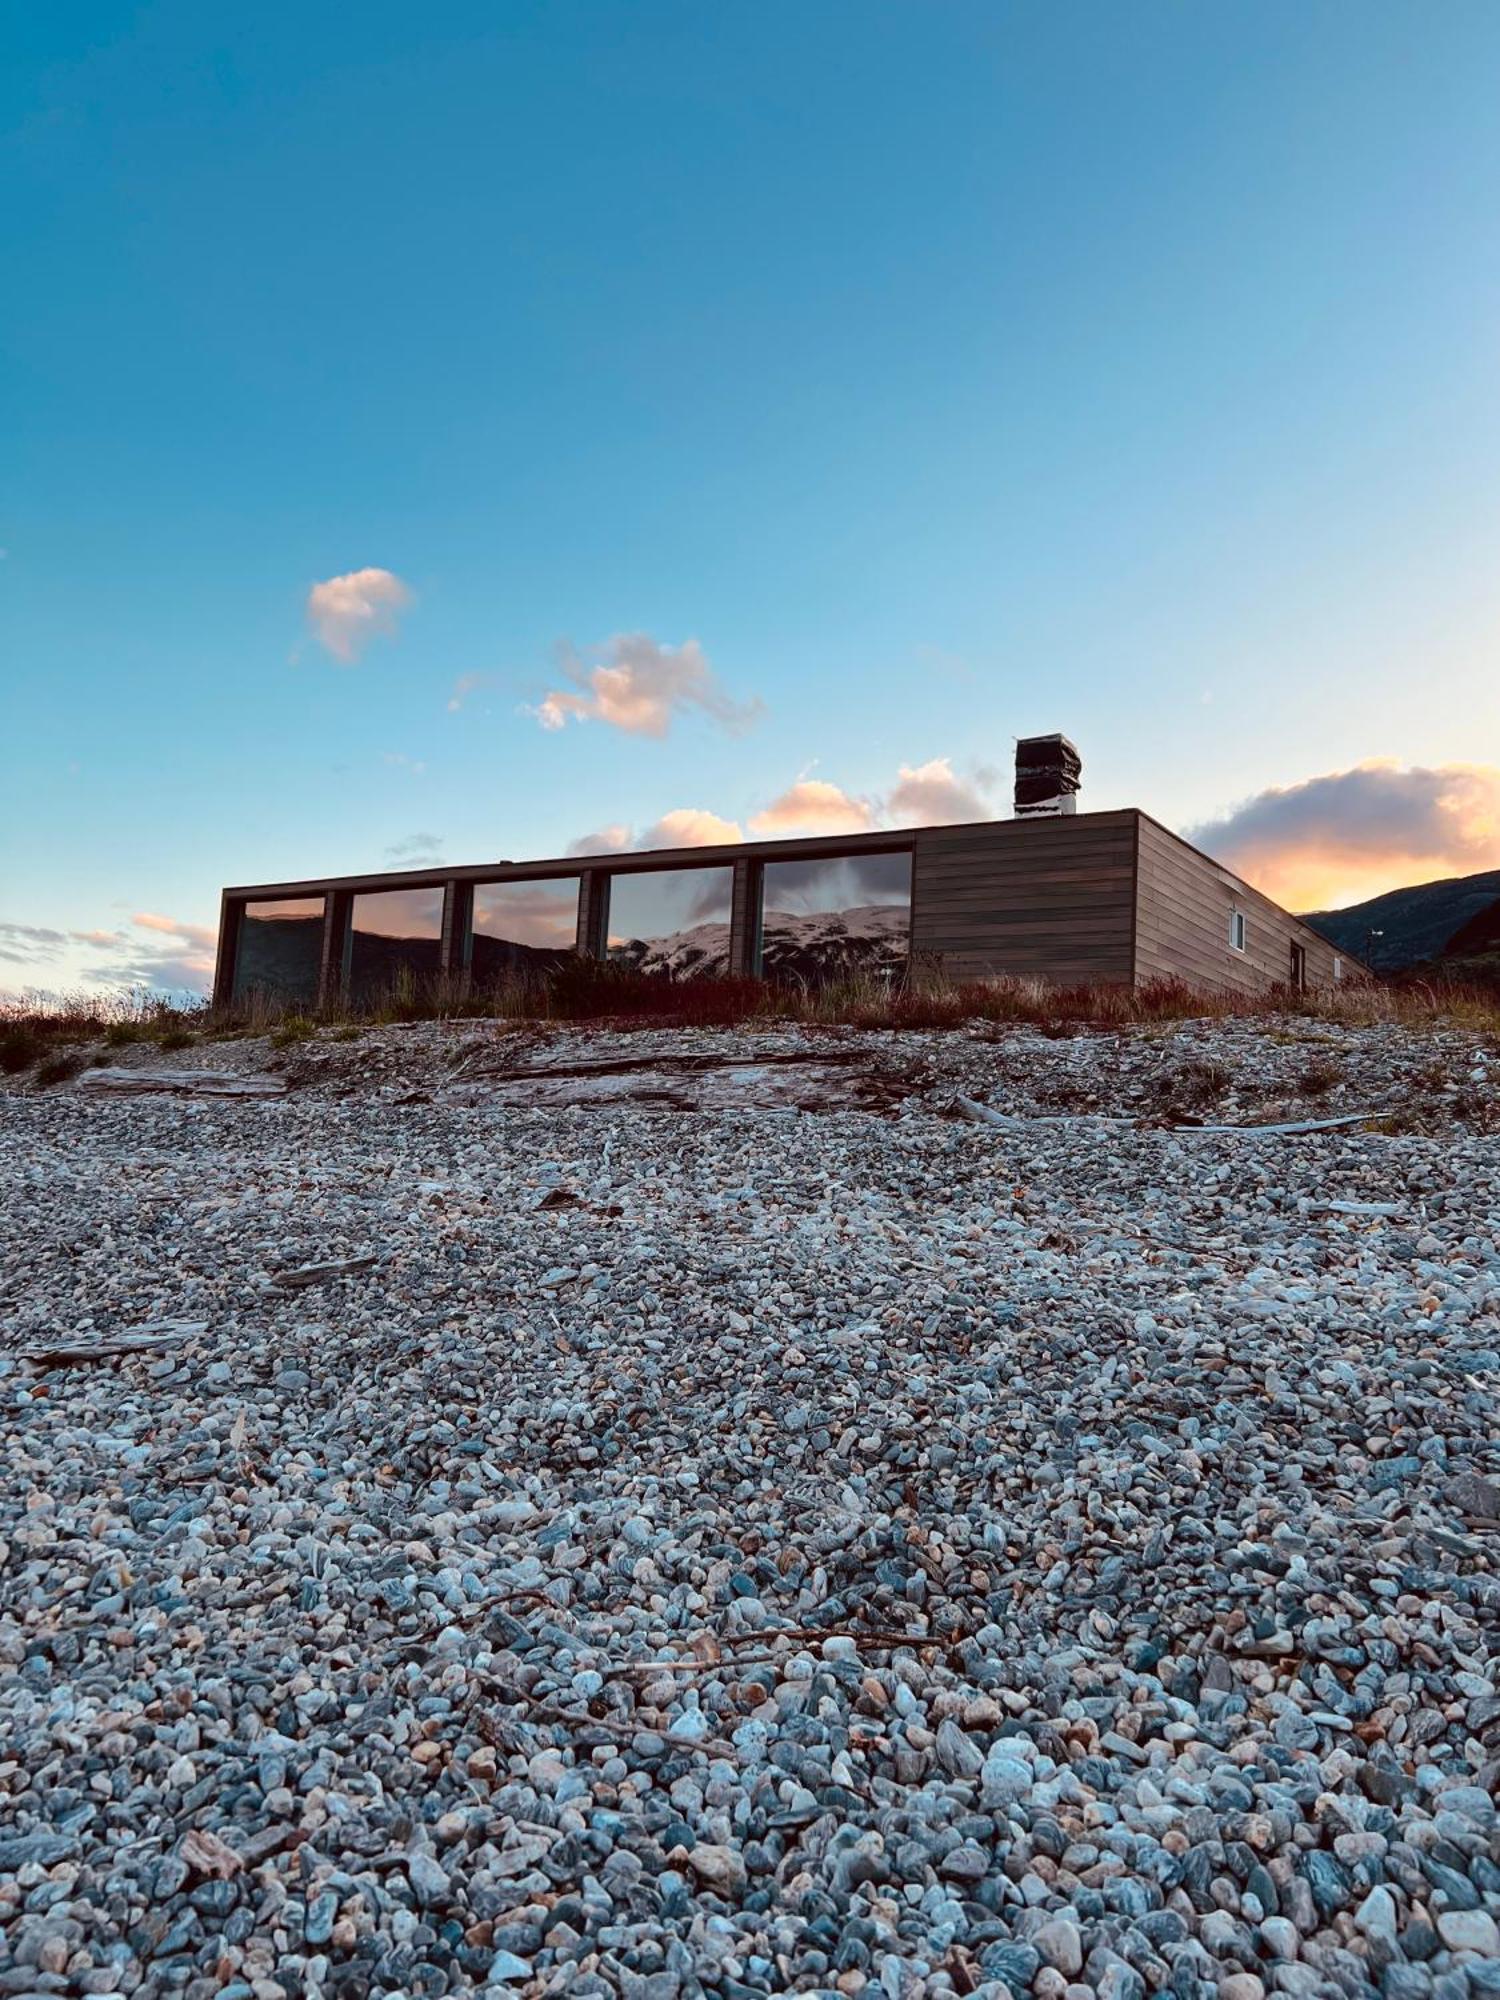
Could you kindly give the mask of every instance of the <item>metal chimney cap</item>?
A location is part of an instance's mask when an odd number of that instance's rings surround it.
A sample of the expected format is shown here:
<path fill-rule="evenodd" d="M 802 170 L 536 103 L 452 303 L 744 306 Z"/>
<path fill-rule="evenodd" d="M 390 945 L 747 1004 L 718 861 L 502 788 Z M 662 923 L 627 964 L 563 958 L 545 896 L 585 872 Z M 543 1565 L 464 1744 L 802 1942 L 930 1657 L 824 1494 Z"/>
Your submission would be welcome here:
<path fill-rule="evenodd" d="M 1060 732 L 1017 739 L 1017 763 L 1028 762 L 1050 763 L 1058 760 L 1060 752 L 1062 758 L 1070 760 L 1081 768 L 1081 755 L 1070 739 Z"/>

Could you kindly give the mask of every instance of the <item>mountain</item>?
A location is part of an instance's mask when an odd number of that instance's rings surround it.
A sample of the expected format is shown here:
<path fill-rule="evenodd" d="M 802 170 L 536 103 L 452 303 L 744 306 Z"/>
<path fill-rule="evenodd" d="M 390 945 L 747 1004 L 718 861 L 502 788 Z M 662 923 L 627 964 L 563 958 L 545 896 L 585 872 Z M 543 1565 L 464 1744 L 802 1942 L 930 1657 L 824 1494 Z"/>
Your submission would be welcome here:
<path fill-rule="evenodd" d="M 910 908 L 906 902 L 802 914 L 767 910 L 762 925 L 762 973 L 768 978 L 788 983 L 813 983 L 863 972 L 896 975 L 906 967 L 910 935 Z"/>
<path fill-rule="evenodd" d="M 911 915 L 906 904 L 876 905 L 807 914 L 767 911 L 763 922 L 762 971 L 766 978 L 781 982 L 814 984 L 860 972 L 895 973 L 906 965 Z M 664 972 L 680 978 L 698 974 L 723 974 L 728 967 L 729 925 L 724 922 L 701 924 L 657 939 L 633 939 L 610 945 L 610 960 L 651 972 Z"/>
<path fill-rule="evenodd" d="M 1361 959 L 1374 971 L 1391 972 L 1461 952 L 1467 955 L 1500 948 L 1500 869 L 1395 890 L 1344 909 L 1310 913 L 1302 919 L 1337 947 Z"/>

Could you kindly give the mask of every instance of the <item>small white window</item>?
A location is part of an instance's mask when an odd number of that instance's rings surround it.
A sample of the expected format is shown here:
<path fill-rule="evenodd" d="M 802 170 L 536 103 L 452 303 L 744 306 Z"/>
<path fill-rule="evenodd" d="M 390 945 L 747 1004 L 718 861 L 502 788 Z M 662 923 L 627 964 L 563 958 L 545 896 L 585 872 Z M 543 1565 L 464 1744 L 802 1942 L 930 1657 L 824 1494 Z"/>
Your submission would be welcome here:
<path fill-rule="evenodd" d="M 1244 912 L 1234 908 L 1229 914 L 1229 942 L 1231 949 L 1243 953 L 1246 948 L 1246 922 Z"/>
<path fill-rule="evenodd" d="M 1333 976 L 1335 981 L 1342 981 L 1344 974 L 1344 963 L 1341 956 L 1335 955 L 1333 961 Z"/>

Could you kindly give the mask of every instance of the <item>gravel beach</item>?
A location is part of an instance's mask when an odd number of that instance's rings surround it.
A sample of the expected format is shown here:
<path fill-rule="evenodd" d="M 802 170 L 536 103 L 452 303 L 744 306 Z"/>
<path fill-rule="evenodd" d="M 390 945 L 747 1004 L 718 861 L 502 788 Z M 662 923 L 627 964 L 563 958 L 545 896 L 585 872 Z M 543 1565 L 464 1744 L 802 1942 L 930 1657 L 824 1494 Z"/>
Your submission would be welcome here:
<path fill-rule="evenodd" d="M 1094 1034 L 506 1030 L 447 1023 L 306 1041 L 127 1049 L 59 1088 L 0 1087 L 0 1994 L 183 1994 L 194 2000 L 438 1994 L 1028 1996 L 1051 2000 L 1353 1995 L 1419 2000 L 1500 1996 L 1500 1051 L 1471 1035 L 1266 1018 Z M 1300 1133 L 1192 1130 L 1357 1117 L 1367 1121 Z M 263 1080 L 264 1095 L 207 1095 L 202 1077 Z"/>

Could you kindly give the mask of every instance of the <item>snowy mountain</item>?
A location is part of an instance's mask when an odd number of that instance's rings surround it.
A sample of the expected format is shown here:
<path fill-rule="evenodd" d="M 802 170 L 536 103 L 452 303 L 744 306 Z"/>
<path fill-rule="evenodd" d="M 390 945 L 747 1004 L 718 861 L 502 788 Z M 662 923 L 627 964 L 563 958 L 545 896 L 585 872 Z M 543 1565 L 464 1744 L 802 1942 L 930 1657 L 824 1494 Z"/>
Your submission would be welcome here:
<path fill-rule="evenodd" d="M 860 972 L 897 973 L 904 967 L 908 953 L 909 911 L 906 905 L 879 904 L 841 910 L 800 914 L 767 910 L 763 923 L 762 972 L 767 978 L 790 983 L 816 983 Z M 651 940 L 635 939 L 610 943 L 610 960 L 651 972 L 664 972 L 676 977 L 722 974 L 728 969 L 729 925 L 711 921 Z"/>

